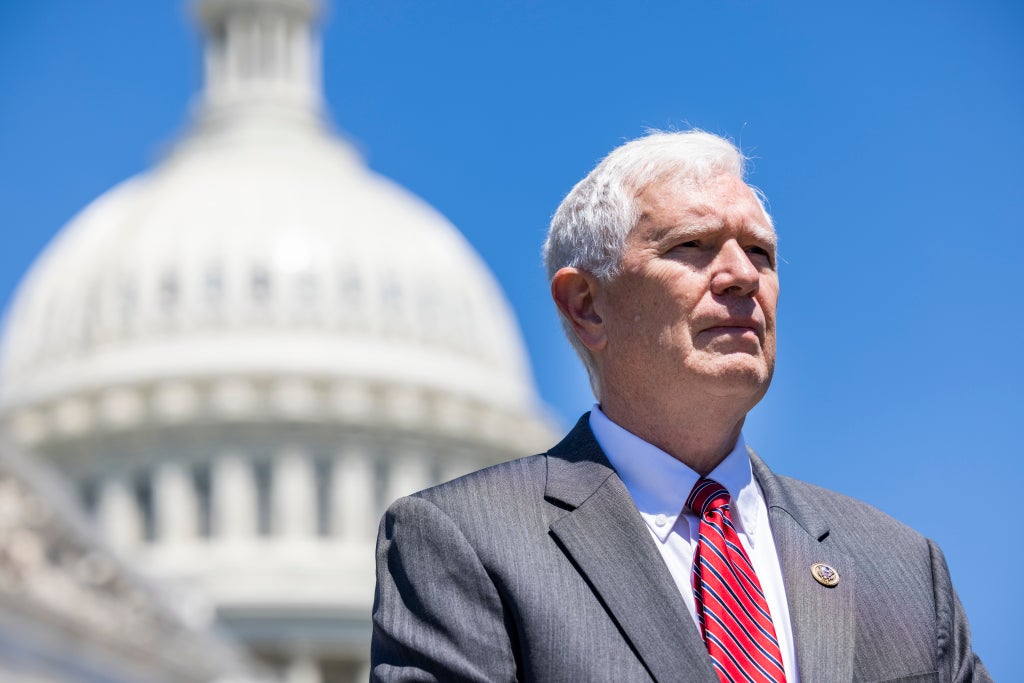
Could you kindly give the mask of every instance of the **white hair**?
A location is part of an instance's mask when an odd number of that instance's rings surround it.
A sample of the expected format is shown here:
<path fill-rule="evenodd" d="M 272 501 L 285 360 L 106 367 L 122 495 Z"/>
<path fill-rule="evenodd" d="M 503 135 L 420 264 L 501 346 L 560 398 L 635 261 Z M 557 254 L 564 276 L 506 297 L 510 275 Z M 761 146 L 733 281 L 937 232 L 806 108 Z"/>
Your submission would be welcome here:
<path fill-rule="evenodd" d="M 639 195 L 654 183 L 670 177 L 701 182 L 717 175 L 731 175 L 744 179 L 746 158 L 733 143 L 723 138 L 697 129 L 680 132 L 652 131 L 615 149 L 569 192 L 553 216 L 543 250 L 544 261 L 549 280 L 563 267 L 573 267 L 589 272 L 601 281 L 611 280 L 619 270 L 626 237 L 640 219 Z M 568 320 L 562 315 L 562 325 L 569 340 L 586 367 L 596 396 L 600 396 L 593 360 L 589 351 L 576 336 Z"/>

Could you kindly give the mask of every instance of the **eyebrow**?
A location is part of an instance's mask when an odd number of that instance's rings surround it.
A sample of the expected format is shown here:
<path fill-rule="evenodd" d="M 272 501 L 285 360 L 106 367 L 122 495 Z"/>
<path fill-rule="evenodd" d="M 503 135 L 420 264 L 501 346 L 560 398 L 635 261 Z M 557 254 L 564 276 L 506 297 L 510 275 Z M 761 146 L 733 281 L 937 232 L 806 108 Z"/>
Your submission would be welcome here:
<path fill-rule="evenodd" d="M 699 223 L 671 225 L 655 229 L 650 237 L 651 242 L 661 242 L 671 238 L 692 236 L 696 237 L 722 229 L 721 221 L 713 223 Z M 771 244 L 773 248 L 777 248 L 777 235 L 774 229 L 768 225 L 756 224 L 747 226 L 743 229 L 753 235 L 756 239 Z"/>
<path fill-rule="evenodd" d="M 773 227 L 761 225 L 753 225 L 750 229 L 756 238 L 768 242 L 775 248 L 778 242 L 777 234 Z"/>

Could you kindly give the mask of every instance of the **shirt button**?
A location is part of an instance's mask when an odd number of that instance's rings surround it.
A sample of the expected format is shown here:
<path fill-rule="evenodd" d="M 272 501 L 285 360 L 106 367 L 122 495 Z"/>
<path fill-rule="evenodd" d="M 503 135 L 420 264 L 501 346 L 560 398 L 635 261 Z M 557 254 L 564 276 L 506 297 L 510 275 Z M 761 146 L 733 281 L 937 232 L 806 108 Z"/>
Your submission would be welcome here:
<path fill-rule="evenodd" d="M 659 527 L 664 527 L 667 522 L 667 516 L 664 514 L 658 514 L 655 520 L 655 524 Z"/>

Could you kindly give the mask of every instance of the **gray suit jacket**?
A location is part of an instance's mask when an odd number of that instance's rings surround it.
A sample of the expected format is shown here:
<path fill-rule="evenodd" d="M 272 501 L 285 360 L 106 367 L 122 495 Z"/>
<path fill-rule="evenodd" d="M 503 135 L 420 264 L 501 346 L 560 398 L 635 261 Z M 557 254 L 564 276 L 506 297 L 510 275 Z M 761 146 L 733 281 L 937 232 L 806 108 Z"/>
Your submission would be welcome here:
<path fill-rule="evenodd" d="M 548 453 L 495 466 L 395 502 L 381 521 L 377 552 L 377 589 L 373 603 L 372 681 L 640 681 L 717 683 L 707 652 L 671 576 L 629 494 L 594 439 L 584 415 L 571 433 Z M 869 506 L 839 494 L 774 474 L 752 453 L 753 471 L 765 494 L 787 593 L 802 683 L 853 681 L 991 681 L 987 672 L 972 651 L 966 619 L 952 587 L 944 558 L 934 543 Z M 809 567 L 823 561 L 840 571 L 840 584 L 830 589 L 814 581 Z"/>

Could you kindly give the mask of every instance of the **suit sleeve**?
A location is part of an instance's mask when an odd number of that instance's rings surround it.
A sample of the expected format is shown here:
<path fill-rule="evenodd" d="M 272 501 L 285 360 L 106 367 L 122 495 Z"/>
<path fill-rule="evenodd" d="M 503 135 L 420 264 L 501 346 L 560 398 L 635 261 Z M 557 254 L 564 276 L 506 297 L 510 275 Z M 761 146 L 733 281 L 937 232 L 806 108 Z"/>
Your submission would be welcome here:
<path fill-rule="evenodd" d="M 992 683 L 992 678 L 972 648 L 968 623 L 964 610 L 953 588 L 945 559 L 940 549 L 933 541 L 929 540 L 936 607 L 938 652 L 940 665 L 940 679 L 954 683 Z"/>
<path fill-rule="evenodd" d="M 509 630 L 506 626 L 505 612 L 498 592 L 476 552 L 454 521 L 433 503 L 417 497 L 406 497 L 394 503 L 385 514 L 380 526 L 376 550 L 377 578 L 373 610 L 373 630 L 371 648 L 371 681 L 507 681 L 516 679 L 516 663 Z"/>

